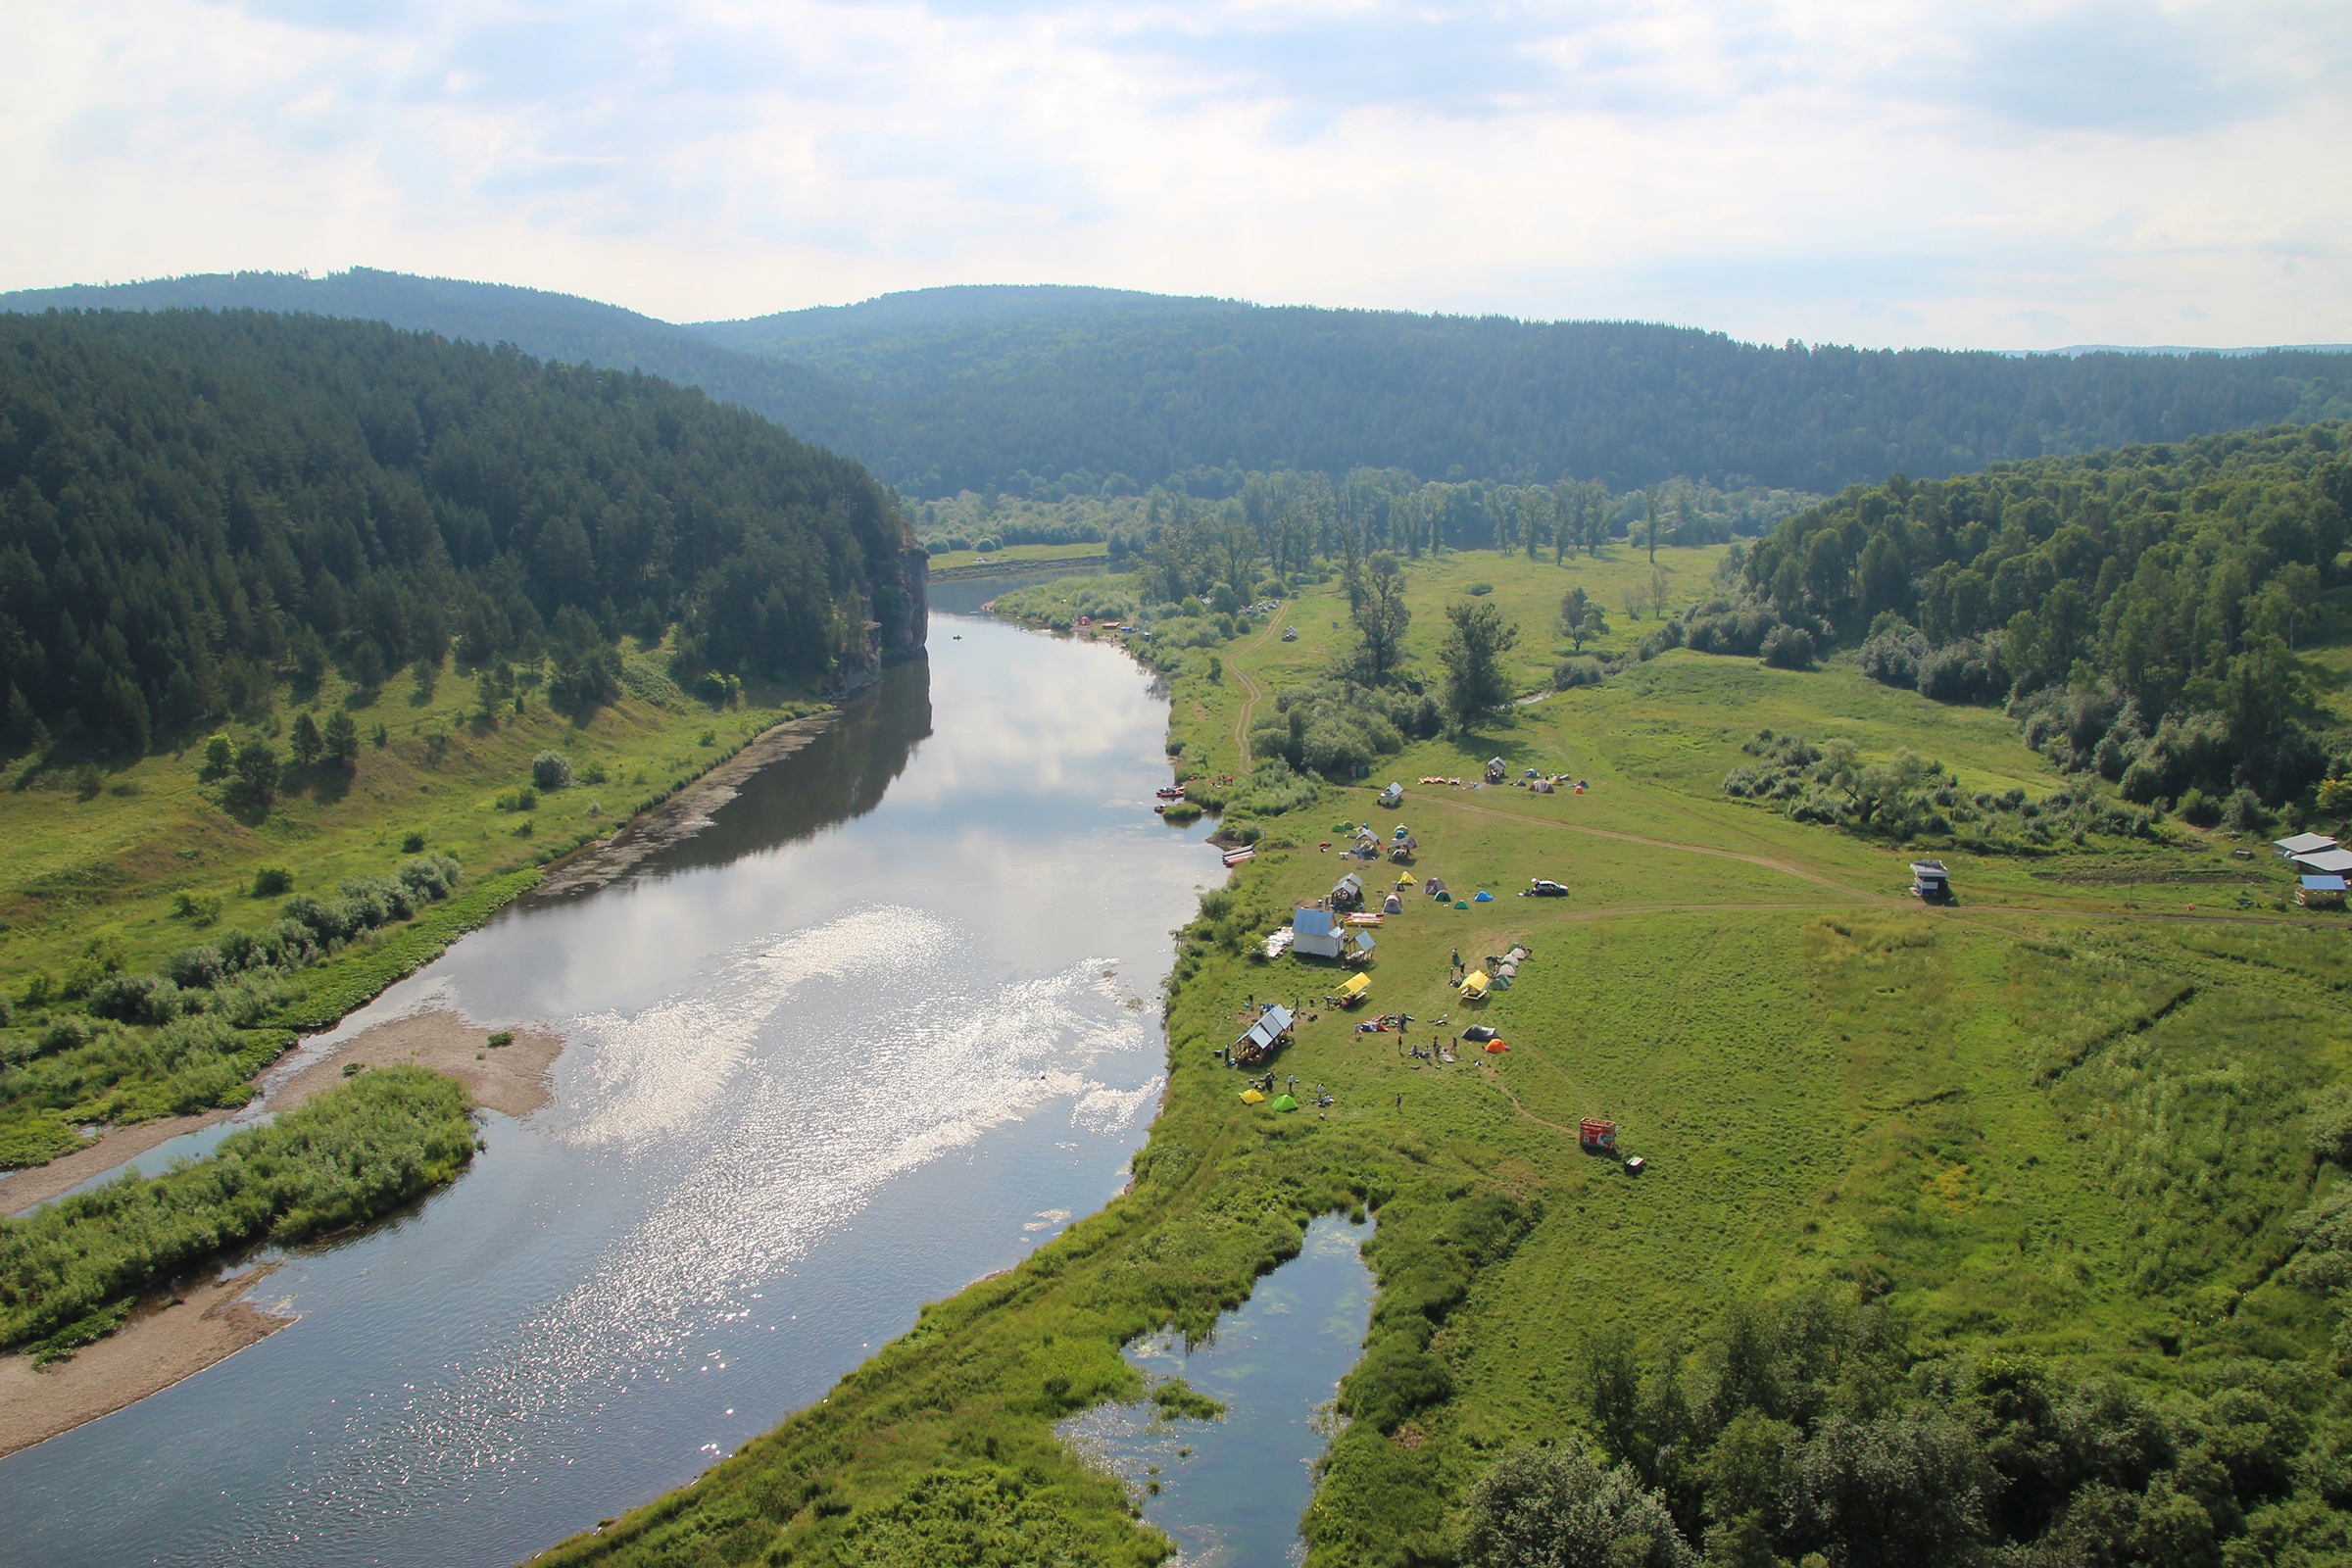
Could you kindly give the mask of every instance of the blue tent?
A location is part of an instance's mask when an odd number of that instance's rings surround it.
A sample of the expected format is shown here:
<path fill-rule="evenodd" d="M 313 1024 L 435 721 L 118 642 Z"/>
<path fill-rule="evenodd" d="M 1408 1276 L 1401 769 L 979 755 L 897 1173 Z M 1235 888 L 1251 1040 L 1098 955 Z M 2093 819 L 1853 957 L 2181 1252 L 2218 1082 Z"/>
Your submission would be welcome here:
<path fill-rule="evenodd" d="M 1481 903 L 1490 903 L 1494 902 L 1492 893 L 1485 891 L 1480 891 L 1475 896 L 1474 902 Z"/>

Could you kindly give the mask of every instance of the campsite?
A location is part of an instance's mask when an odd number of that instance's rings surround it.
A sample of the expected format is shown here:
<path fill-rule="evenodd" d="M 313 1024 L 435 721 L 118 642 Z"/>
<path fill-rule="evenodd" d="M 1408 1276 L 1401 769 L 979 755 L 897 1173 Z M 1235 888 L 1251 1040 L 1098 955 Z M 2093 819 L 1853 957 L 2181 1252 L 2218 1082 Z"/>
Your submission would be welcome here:
<path fill-rule="evenodd" d="M 1170 1019 L 1174 1094 L 1214 1086 L 1222 1113 L 1255 1124 L 1279 1165 L 1304 1170 L 1347 1155 L 1349 1126 L 1540 1203 L 1541 1216 L 1446 1317 L 1439 1349 L 1451 1395 L 1412 1415 L 1417 1449 L 1352 1432 L 1335 1447 L 1324 1497 L 1435 1528 L 1436 1511 L 1388 1494 L 1399 1481 L 1515 1441 L 1557 1441 L 1574 1430 L 1585 1348 L 1622 1327 L 1642 1339 L 1700 1330 L 1721 1303 L 1860 1289 L 1928 1348 L 2006 1348 L 2069 1368 L 2180 1387 L 2179 1355 L 2258 1355 L 2285 1367 L 2326 1351 L 2331 1309 L 2271 1271 L 2305 1196 L 2298 1114 L 2312 1059 L 2352 1053 L 2352 1022 L 2313 993 L 2253 978 L 2293 975 L 2306 988 L 2340 972 L 2342 929 L 2292 900 L 2303 866 L 2256 836 L 2175 823 L 2159 840 L 2035 857 L 1911 853 L 1755 809 L 1717 787 L 1754 728 L 1855 734 L 1879 756 L 1905 745 L 1954 763 L 1968 786 L 2049 792 L 2059 780 L 1997 710 L 1940 706 L 1868 682 L 1847 662 L 1792 673 L 1677 651 L 1599 685 L 1544 696 L 1482 736 L 1413 742 L 1358 786 L 1329 789 L 1304 823 L 1274 819 L 1217 917 L 1202 919 Z M 1348 873 L 1386 912 L 1364 979 L 1375 1004 L 1302 1017 L 1270 1065 L 1330 1088 L 1328 1110 L 1242 1102 L 1243 1077 L 1211 1059 L 1244 994 L 1319 997 L 1347 971 L 1336 956 L 1296 956 L 1330 903 L 1356 823 L 1375 823 L 1409 820 L 1418 851 L 1406 876 Z M 1243 773 L 1231 684 L 1178 687 L 1187 765 Z M 1329 616 L 1301 595 L 1301 642 L 1229 654 L 1267 687 L 1336 652 Z M 1469 568 L 1440 559 L 1416 568 L 1416 606 L 1435 607 Z M 2231 1182 L 2200 1200 L 2178 1185 L 2228 1147 Z M 1477 564 L 1524 605 L 1551 570 Z M 1608 1159 L 1582 1152 L 1587 1121 L 1614 1123 Z M 1705 579 L 1709 552 L 1675 551 L 1676 579 Z M 1404 1035 L 1361 1032 L 1372 1011 L 1413 1019 Z M 1549 794 L 1511 786 L 1527 768 L 1566 782 Z M 1482 966 L 1524 949 L 1507 991 Z M 1464 1026 L 1492 1031 L 1506 1052 L 1468 1043 Z M 1460 979 L 1482 972 L 1487 999 L 1465 1000 Z"/>
<path fill-rule="evenodd" d="M 1608 679 L 1552 692 L 1540 631 L 1505 662 L 1524 699 L 1465 733 L 1410 738 L 1359 780 L 1284 785 L 1279 809 L 1229 808 L 1219 838 L 1250 837 L 1180 935 L 1167 1000 L 1167 1093 L 1127 1193 L 1023 1266 L 927 1310 L 918 1329 L 744 1465 L 721 1466 L 675 1526 L 649 1523 L 645 1547 L 755 1504 L 761 1478 L 861 1445 L 839 1476 L 845 1502 L 895 1495 L 949 1446 L 991 1442 L 1039 1469 L 1082 1516 L 1114 1535 L 1124 1517 L 1054 1442 L 1053 1413 L 1132 1386 L 1118 1346 L 1169 1323 L 1200 1336 L 1331 1209 L 1379 1219 L 1363 1252 L 1382 1290 L 1304 1527 L 1312 1561 L 1444 1560 L 1462 1488 L 1514 1445 L 1592 1442 L 1594 1357 L 1637 1366 L 1759 1312 L 1868 1310 L 1900 1334 L 1905 1356 L 1968 1367 L 2028 1361 L 2058 1390 L 2107 1378 L 2195 1431 L 2209 1409 L 2280 1420 L 2330 1368 L 2337 1308 L 2278 1266 L 2313 1195 L 2312 1105 L 2352 1053 L 2352 1021 L 2340 1005 L 2342 916 L 2294 904 L 2297 870 L 2255 832 L 2163 820 L 2151 834 L 2017 853 L 1943 840 L 1909 846 L 1800 819 L 1723 790 L 1757 732 L 1851 738 L 1865 758 L 1934 757 L 1961 789 L 2047 797 L 2063 780 L 1997 707 L 1939 703 L 1867 679 L 1849 652 L 1795 671 L 1678 649 L 1636 660 L 1640 621 L 1586 646 L 1627 660 Z M 1253 719 L 1346 655 L 1344 586 L 1299 583 L 1283 641 L 1269 623 L 1218 650 L 1143 649 L 1171 685 L 1170 770 L 1195 800 L 1251 799 Z M 1651 572 L 1641 552 L 1613 547 L 1572 564 L 1448 553 L 1410 566 L 1408 655 L 1430 669 L 1445 607 L 1481 582 L 1503 612 L 1542 629 L 1566 580 L 1614 599 Z M 1656 572 L 1681 604 L 1709 591 L 1723 549 L 1661 549 Z M 1941 863 L 1958 902 L 1923 902 L 1912 863 Z M 1585 1122 L 1614 1123 L 1608 1158 L 1584 1152 Z M 1398 822 L 1416 843 L 1410 867 L 1382 857 Z M 1051 585 L 1015 602 L 1050 624 Z"/>

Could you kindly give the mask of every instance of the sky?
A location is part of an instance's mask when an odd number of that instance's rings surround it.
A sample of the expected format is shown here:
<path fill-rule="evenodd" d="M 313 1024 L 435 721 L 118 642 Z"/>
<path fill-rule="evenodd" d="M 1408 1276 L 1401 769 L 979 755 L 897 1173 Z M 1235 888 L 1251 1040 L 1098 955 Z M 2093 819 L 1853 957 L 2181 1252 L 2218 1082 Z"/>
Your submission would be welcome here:
<path fill-rule="evenodd" d="M 324 272 L 355 265 L 560 289 L 680 320 L 742 317 L 945 283 L 1075 282 L 1289 304 L 1678 322 L 1757 340 L 2035 349 L 2080 343 L 2227 345 L 2352 341 L 2352 7 L 2341 0 L 1683 3 L 1394 4 L 1199 0 L 1174 5 L 1004 0 L 873 4 L 454 0 L 16 0 L 0 10 L 0 290 L 245 269 Z"/>

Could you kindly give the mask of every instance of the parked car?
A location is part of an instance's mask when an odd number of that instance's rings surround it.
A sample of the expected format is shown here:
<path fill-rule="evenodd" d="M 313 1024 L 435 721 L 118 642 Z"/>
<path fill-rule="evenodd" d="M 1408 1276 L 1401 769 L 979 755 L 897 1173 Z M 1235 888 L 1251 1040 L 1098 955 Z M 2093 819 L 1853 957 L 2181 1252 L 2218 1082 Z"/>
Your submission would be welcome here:
<path fill-rule="evenodd" d="M 1563 884 L 1547 879 L 1537 878 L 1532 880 L 1530 887 L 1522 892 L 1521 896 L 1531 896 L 1543 898 L 1568 897 L 1569 889 Z"/>

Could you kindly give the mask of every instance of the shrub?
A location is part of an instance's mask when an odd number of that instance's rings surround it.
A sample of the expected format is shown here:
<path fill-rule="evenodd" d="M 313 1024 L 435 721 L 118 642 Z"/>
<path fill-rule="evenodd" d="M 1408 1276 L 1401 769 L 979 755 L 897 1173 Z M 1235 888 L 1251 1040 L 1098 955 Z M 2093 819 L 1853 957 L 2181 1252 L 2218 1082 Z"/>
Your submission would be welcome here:
<path fill-rule="evenodd" d="M 1478 582 L 1469 586 L 1466 591 L 1471 597 L 1483 597 L 1494 593 L 1494 584 L 1487 582 Z"/>
<path fill-rule="evenodd" d="M 421 852 L 425 845 L 424 835 L 420 832 L 411 832 L 404 836 L 402 847 L 404 853 L 415 855 Z"/>
<path fill-rule="evenodd" d="M 1993 699 L 2008 683 L 1995 656 L 1976 640 L 1963 639 L 1930 651 L 1920 662 L 1917 677 L 1917 690 L 1933 700 L 1948 703 L 1987 702 Z"/>
<path fill-rule="evenodd" d="M 265 866 L 256 870 L 252 883 L 251 896 L 257 899 L 278 897 L 290 892 L 294 885 L 294 878 L 290 870 L 282 866 Z"/>
<path fill-rule="evenodd" d="M 1764 636 L 1759 648 L 1760 662 L 1772 667 L 1788 669 L 1807 669 L 1813 667 L 1815 661 L 1815 647 L 1811 634 L 1802 628 L 1784 624 L 1776 626 Z"/>
<path fill-rule="evenodd" d="M 461 869 L 459 861 L 446 854 L 432 854 L 404 862 L 396 873 L 399 881 L 415 893 L 428 900 L 437 901 L 446 897 L 458 881 Z"/>
<path fill-rule="evenodd" d="M 564 754 L 551 750 L 540 752 L 533 760 L 530 771 L 534 786 L 543 793 L 553 793 L 570 785 L 572 774 L 571 764 Z"/>
<path fill-rule="evenodd" d="M 179 1016 L 184 1009 L 178 986 L 161 976 L 115 974 L 107 977 L 90 991 L 87 1005 L 91 1015 L 127 1023 L 162 1024 Z"/>
<path fill-rule="evenodd" d="M 2222 821 L 2234 831 L 2256 831 L 2263 828 L 2268 818 L 2260 798 L 2252 789 L 2241 787 L 2230 793 L 2222 808 Z"/>
<path fill-rule="evenodd" d="M 211 989 L 230 971 L 219 948 L 211 946 L 199 946 L 178 951 L 166 959 L 163 968 L 165 976 L 182 989 Z"/>
<path fill-rule="evenodd" d="M 2191 787 L 2179 798 L 2174 811 L 2182 819 L 2200 827 L 2212 827 L 2220 822 L 2222 814 L 2222 805 L 2199 788 Z"/>
<path fill-rule="evenodd" d="M 1921 667 L 1930 653 L 1926 637 L 1906 623 L 1898 620 L 1893 625 L 1876 630 L 1860 649 L 1861 667 L 1866 676 L 1881 683 L 1904 689 L 1915 689 L 1919 686 Z"/>
<path fill-rule="evenodd" d="M 1575 1446 L 1518 1451 L 1500 1460 L 1471 1487 L 1467 1502 L 1463 1561 L 1475 1568 L 1531 1568 L 1535 1564 L 1610 1565 L 1614 1568 L 1695 1568 L 1697 1556 L 1683 1540 L 1661 1494 L 1644 1487 L 1630 1464 L 1604 1471 Z"/>
<path fill-rule="evenodd" d="M 1600 683 L 1606 672 L 1598 660 L 1587 657 L 1565 659 L 1555 666 L 1552 683 L 1554 690 L 1562 691 Z"/>

